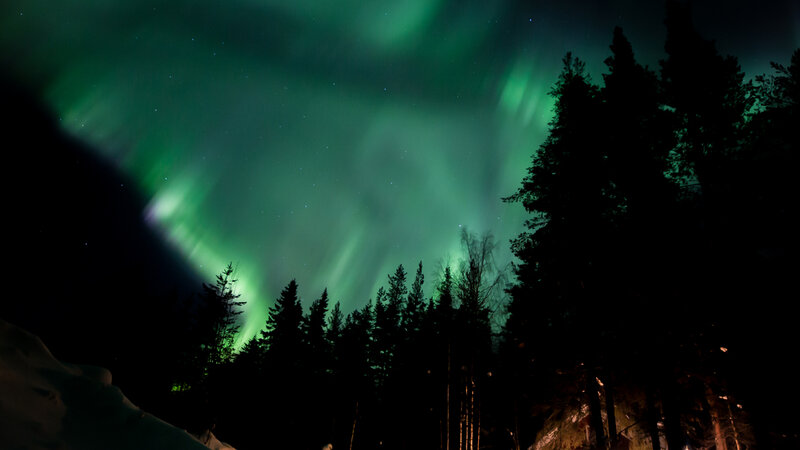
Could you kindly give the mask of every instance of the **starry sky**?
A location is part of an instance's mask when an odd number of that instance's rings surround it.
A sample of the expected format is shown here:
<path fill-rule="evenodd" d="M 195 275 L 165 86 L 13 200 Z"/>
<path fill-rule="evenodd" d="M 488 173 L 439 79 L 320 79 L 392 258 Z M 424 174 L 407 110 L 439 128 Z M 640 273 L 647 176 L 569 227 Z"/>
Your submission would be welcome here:
<path fill-rule="evenodd" d="M 306 306 L 327 286 L 334 301 L 341 301 L 346 312 L 365 303 L 398 263 L 412 270 L 422 259 L 431 295 L 439 267 L 460 258 L 459 231 L 492 232 L 498 241 L 497 259 L 501 266 L 513 260 L 506 243 L 521 231 L 525 215 L 520 205 L 503 204 L 500 199 L 516 190 L 534 151 L 545 136 L 553 102 L 547 94 L 560 69 L 566 50 L 585 60 L 594 79 L 600 81 L 614 25 L 622 25 L 640 61 L 654 68 L 663 54 L 663 2 L 627 0 L 607 1 L 305 0 L 194 0 L 113 2 L 104 0 L 5 0 L 0 6 L 0 60 L 3 70 L 24 81 L 48 107 L 64 131 L 88 145 L 115 168 L 134 181 L 132 188 L 147 200 L 142 219 L 195 270 L 210 280 L 229 260 L 238 265 L 239 287 L 247 302 L 243 338 L 263 327 L 267 307 L 292 277 L 297 279 Z M 715 39 L 721 52 L 736 55 L 749 76 L 767 71 L 769 61 L 787 62 L 792 50 L 800 44 L 800 4 L 789 1 L 732 1 L 695 1 L 695 21 L 704 36 Z"/>

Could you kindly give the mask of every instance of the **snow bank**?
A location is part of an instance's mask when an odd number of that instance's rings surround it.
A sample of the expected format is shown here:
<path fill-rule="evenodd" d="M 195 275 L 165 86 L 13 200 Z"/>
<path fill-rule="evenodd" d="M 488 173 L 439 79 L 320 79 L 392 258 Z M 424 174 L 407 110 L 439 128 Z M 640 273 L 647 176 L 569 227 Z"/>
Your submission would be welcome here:
<path fill-rule="evenodd" d="M 210 430 L 206 430 L 206 431 L 195 437 L 202 443 L 207 447 L 212 450 L 237 450 L 229 445 L 229 444 L 219 441 L 216 437 Z"/>
<path fill-rule="evenodd" d="M 186 432 L 142 411 L 130 402 L 112 382 L 109 370 L 95 367 L 64 364 L 55 359 L 39 338 L 0 319 L 0 448 L 10 450 L 68 449 L 73 450 L 156 450 L 161 449 L 168 450 L 228 450 L 232 448 L 219 441 L 209 431 L 202 437 L 207 446 Z"/>

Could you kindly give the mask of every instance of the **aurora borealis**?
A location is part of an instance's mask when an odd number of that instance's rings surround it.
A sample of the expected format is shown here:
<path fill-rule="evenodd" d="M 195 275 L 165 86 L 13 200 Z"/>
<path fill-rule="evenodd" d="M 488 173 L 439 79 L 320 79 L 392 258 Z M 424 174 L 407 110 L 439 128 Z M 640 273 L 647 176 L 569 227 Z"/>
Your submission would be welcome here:
<path fill-rule="evenodd" d="M 663 45 L 662 2 L 509 2 L 433 0 L 329 1 L 312 0 L 144 1 L 139 2 L 11 0 L 0 5 L 0 49 L 4 70 L 29 83 L 58 117 L 64 130 L 90 145 L 138 184 L 134 187 L 150 202 L 141 215 L 197 271 L 211 279 L 230 260 L 239 266 L 240 291 L 248 302 L 243 336 L 250 336 L 264 324 L 267 306 L 291 278 L 296 278 L 306 304 L 328 287 L 334 301 L 341 300 L 346 311 L 364 303 L 398 263 L 412 269 L 421 258 L 426 269 L 426 292 L 430 295 L 437 265 L 446 258 L 458 259 L 460 227 L 493 233 L 498 240 L 498 262 L 511 260 L 506 243 L 521 230 L 525 215 L 520 205 L 500 202 L 520 183 L 532 153 L 544 137 L 552 103 L 547 94 L 560 69 L 561 56 L 569 49 L 586 62 L 596 81 L 600 79 L 614 24 L 623 26 L 641 60 L 655 68 Z M 759 6 L 757 1 L 696 2 L 697 23 L 704 34 L 717 39 L 721 52 L 737 55 L 748 77 L 767 70 L 769 60 L 785 61 L 800 41 L 800 7 L 788 1 Z"/>

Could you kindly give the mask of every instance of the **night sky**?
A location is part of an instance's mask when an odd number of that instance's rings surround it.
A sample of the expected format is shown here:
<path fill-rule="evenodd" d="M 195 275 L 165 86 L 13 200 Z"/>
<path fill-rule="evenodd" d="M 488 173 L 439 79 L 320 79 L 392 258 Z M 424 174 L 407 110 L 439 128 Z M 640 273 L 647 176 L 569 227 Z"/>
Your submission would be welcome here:
<path fill-rule="evenodd" d="M 65 131 L 86 144 L 134 183 L 128 187 L 147 200 L 140 217 L 194 269 L 210 280 L 230 260 L 239 266 L 240 291 L 248 302 L 244 337 L 263 327 L 267 306 L 292 277 L 297 279 L 306 305 L 327 286 L 334 301 L 342 301 L 345 312 L 365 303 L 394 267 L 402 263 L 411 272 L 421 258 L 426 269 L 426 292 L 431 295 L 438 266 L 459 259 L 459 236 L 462 226 L 474 232 L 492 231 L 498 242 L 498 263 L 511 261 L 507 242 L 522 230 L 525 214 L 520 205 L 500 202 L 518 187 L 534 151 L 545 136 L 553 102 L 547 94 L 561 68 L 561 59 L 567 50 L 584 59 L 595 80 L 600 80 L 614 25 L 622 25 L 640 61 L 654 68 L 663 54 L 663 3 L 659 1 L 523 1 L 387 0 L 380 1 L 266 0 L 192 1 L 6 0 L 0 6 L 0 60 L 3 68 L 37 94 Z M 748 77 L 767 71 L 770 60 L 786 63 L 800 40 L 800 3 L 791 1 L 733 1 L 695 1 L 696 24 L 706 38 L 715 38 L 721 53 L 737 55 Z"/>

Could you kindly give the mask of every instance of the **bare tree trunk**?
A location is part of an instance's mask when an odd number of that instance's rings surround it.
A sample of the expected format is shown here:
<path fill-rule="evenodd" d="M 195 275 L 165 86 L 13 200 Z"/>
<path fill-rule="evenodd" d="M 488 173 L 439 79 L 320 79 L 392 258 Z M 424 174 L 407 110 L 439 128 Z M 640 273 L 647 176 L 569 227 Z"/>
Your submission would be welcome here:
<path fill-rule="evenodd" d="M 680 394 L 677 386 L 675 380 L 665 379 L 664 388 L 662 394 L 662 404 L 664 412 L 664 422 L 668 449 L 680 449 L 684 447 L 685 435 L 681 424 L 680 413 L 678 402 Z"/>
<path fill-rule="evenodd" d="M 600 449 L 605 448 L 606 439 L 605 438 L 604 426 L 601 413 L 601 404 L 598 391 L 599 387 L 593 370 L 590 368 L 587 372 L 587 381 L 586 388 L 589 398 L 590 420 L 592 428 L 595 433 L 596 446 Z"/>
<path fill-rule="evenodd" d="M 356 401 L 355 409 L 355 413 L 353 423 L 349 445 L 349 450 L 352 450 L 353 446 L 354 439 L 355 433 L 356 425 L 358 414 L 358 401 Z"/>
<path fill-rule="evenodd" d="M 447 356 L 446 402 L 445 447 L 446 450 L 451 450 L 450 443 L 451 421 L 450 419 L 451 407 L 451 348 L 450 343 L 448 343 Z"/>
<path fill-rule="evenodd" d="M 481 430 L 480 425 L 481 415 L 480 404 L 480 400 L 478 397 L 477 414 L 477 422 L 476 431 L 477 429 L 476 438 L 476 444 L 475 448 L 479 450 L 480 448 L 480 442 Z"/>
<path fill-rule="evenodd" d="M 741 448 L 738 430 L 735 424 L 731 407 L 729 401 L 727 404 L 729 414 L 729 418 L 731 426 L 733 432 L 734 440 L 736 446 L 736 450 L 741 450 Z"/>
<path fill-rule="evenodd" d="M 617 430 L 615 412 L 614 394 L 613 393 L 612 386 L 609 379 L 607 379 L 604 388 L 606 399 L 606 406 L 608 430 L 609 439 L 612 446 L 617 440 Z"/>
<path fill-rule="evenodd" d="M 467 384 L 466 389 L 468 402 L 467 419 L 467 434 L 468 438 L 467 447 L 468 450 L 473 450 L 473 443 L 474 429 L 473 425 L 474 423 L 474 398 L 473 381 L 471 375 Z"/>
<path fill-rule="evenodd" d="M 464 396 L 465 394 L 465 414 L 464 412 L 465 420 L 465 450 L 471 450 L 471 420 L 470 413 L 471 413 L 469 401 L 469 386 L 466 382 Z"/>
<path fill-rule="evenodd" d="M 440 450 L 443 450 L 444 448 L 444 436 L 443 423 L 441 419 L 439 420 L 440 430 L 440 436 L 439 434 L 440 442 Z"/>
<path fill-rule="evenodd" d="M 459 444 L 458 446 L 459 450 L 464 450 L 463 440 L 464 424 L 464 402 L 461 398 L 459 405 Z"/>
<path fill-rule="evenodd" d="M 712 419 L 715 437 L 715 445 L 716 449 L 721 450 L 727 450 L 727 443 L 724 438 L 719 420 L 716 413 L 713 413 Z"/>
<path fill-rule="evenodd" d="M 716 396 L 708 385 L 705 386 L 706 394 L 706 399 L 709 406 L 709 409 L 712 425 L 716 450 L 727 450 L 727 444 L 724 437 L 719 417 Z"/>
<path fill-rule="evenodd" d="M 661 450 L 659 433 L 658 428 L 658 424 L 660 413 L 656 410 L 655 399 L 655 395 L 652 388 L 648 386 L 645 393 L 646 399 L 647 428 L 651 441 L 653 450 Z"/>
<path fill-rule="evenodd" d="M 716 406 L 712 404 L 710 407 L 710 411 L 715 443 L 716 450 L 727 450 L 727 444 L 724 438 L 718 414 L 716 410 Z"/>

